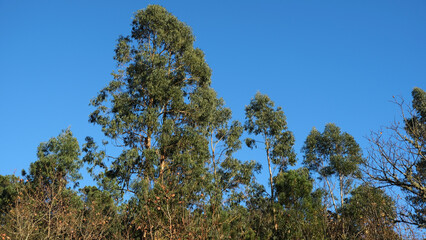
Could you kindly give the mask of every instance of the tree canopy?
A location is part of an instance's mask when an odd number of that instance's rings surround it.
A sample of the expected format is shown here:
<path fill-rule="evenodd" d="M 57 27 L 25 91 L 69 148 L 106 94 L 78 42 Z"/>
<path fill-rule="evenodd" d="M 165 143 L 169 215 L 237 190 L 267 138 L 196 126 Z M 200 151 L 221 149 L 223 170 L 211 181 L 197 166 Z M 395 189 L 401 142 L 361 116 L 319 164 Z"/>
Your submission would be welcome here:
<path fill-rule="evenodd" d="M 151 5 L 135 13 L 129 36 L 119 36 L 114 58 L 117 64 L 110 81 L 90 102 L 93 111 L 89 116 L 89 122 L 102 128 L 103 140 L 88 136 L 81 145 L 69 128 L 39 145 L 36 159 L 21 176 L 0 176 L 0 239 L 265 239 L 414 239 L 421 238 L 411 225 L 425 229 L 426 111 L 426 94 L 421 88 L 414 88 L 412 106 L 407 112 L 402 103 L 402 122 L 389 127 L 390 135 L 379 133 L 372 135 L 368 157 L 364 159 L 362 150 L 353 136 L 343 131 L 333 123 L 326 124 L 322 133 L 313 127 L 302 147 L 303 160 L 298 167 L 294 145 L 296 140 L 287 125 L 287 119 L 281 106 L 277 106 L 268 95 L 257 92 L 245 108 L 245 123 L 233 118 L 232 112 L 211 86 L 211 70 L 205 59 L 203 51 L 193 46 L 195 39 L 190 28 L 161 6 Z M 251 151 L 258 147 L 262 150 L 264 158 L 249 160 L 240 158 L 239 151 Z M 80 186 L 82 166 L 86 166 L 97 186 Z M 267 166 L 269 187 L 260 184 L 257 178 L 262 166 Z M 390 190 L 399 189 L 408 204 L 401 206 Z M 251 150 L 243 149 L 243 137 Z"/>

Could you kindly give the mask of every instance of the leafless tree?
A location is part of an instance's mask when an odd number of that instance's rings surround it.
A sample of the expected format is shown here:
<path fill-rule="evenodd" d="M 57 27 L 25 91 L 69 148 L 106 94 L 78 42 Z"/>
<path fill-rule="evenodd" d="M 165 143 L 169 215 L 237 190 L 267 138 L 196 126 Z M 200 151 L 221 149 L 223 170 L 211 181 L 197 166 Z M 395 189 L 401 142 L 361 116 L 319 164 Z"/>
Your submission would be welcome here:
<path fill-rule="evenodd" d="M 370 181 L 382 188 L 386 188 L 398 192 L 404 196 L 405 203 L 400 205 L 398 221 L 411 224 L 421 228 L 426 228 L 426 140 L 426 126 L 425 122 L 426 104 L 426 92 L 416 87 L 413 91 L 413 106 L 407 105 L 402 98 L 394 98 L 394 102 L 399 108 L 401 116 L 401 120 L 396 120 L 389 126 L 382 128 L 380 131 L 372 132 L 368 139 L 371 146 L 368 152 L 368 158 L 364 165 L 364 170 Z"/>

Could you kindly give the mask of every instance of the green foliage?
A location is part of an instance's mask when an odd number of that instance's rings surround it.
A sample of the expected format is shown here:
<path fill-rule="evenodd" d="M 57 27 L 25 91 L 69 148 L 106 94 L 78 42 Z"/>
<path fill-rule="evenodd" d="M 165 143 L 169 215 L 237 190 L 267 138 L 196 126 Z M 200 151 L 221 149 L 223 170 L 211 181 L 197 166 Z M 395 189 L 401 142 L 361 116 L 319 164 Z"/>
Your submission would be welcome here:
<path fill-rule="evenodd" d="M 274 204 L 276 197 L 274 193 L 273 178 L 273 173 L 272 166 L 274 165 L 278 166 L 280 172 L 285 170 L 288 164 L 294 165 L 296 161 L 296 156 L 293 149 L 294 139 L 292 132 L 288 131 L 287 128 L 286 118 L 280 106 L 275 109 L 274 103 L 269 97 L 258 92 L 251 101 L 249 105 L 245 107 L 246 117 L 246 121 L 244 126 L 248 133 L 262 136 L 261 141 L 248 138 L 246 141 L 247 146 L 251 148 L 255 147 L 257 142 L 263 142 L 265 148 L 268 165 L 270 190 L 270 202 L 269 209 L 272 209 L 273 225 L 276 233 L 278 226 L 276 218 L 276 211 Z"/>
<path fill-rule="evenodd" d="M 132 23 L 132 32 L 130 36 L 120 37 L 117 45 L 115 58 L 120 66 L 126 68 L 113 75 L 115 79 L 92 100 L 92 105 L 97 108 L 90 116 L 90 122 L 100 125 L 105 135 L 113 140 L 115 145 L 122 147 L 123 151 L 118 157 L 112 158 L 112 165 L 108 168 L 105 163 L 98 160 L 86 160 L 105 169 L 106 177 L 115 178 L 122 187 L 127 189 L 142 183 L 142 179 L 149 182 L 158 179 L 162 179 L 164 172 L 169 172 L 175 174 L 200 176 L 204 174 L 201 167 L 208 156 L 207 142 L 198 130 L 205 125 L 202 121 L 209 116 L 209 109 L 202 108 L 201 103 L 213 101 L 213 90 L 209 88 L 211 70 L 205 62 L 202 51 L 193 47 L 194 38 L 189 27 L 180 21 L 160 6 L 153 5 L 137 12 Z"/>
<path fill-rule="evenodd" d="M 282 110 L 281 107 L 274 108 L 274 103 L 269 97 L 258 92 L 251 101 L 249 105 L 245 107 L 246 115 L 246 122 L 244 126 L 248 133 L 261 136 L 262 140 L 246 139 L 247 145 L 252 148 L 256 146 L 256 142 L 263 141 L 265 149 L 268 153 L 267 156 L 271 159 L 272 163 L 279 166 L 280 170 L 284 170 L 288 164 L 294 165 L 296 161 L 296 156 L 293 147 L 295 141 L 292 132 L 288 131 L 287 128 L 286 118 Z"/>
<path fill-rule="evenodd" d="M 426 227 L 426 92 L 419 88 L 414 88 L 412 92 L 413 101 L 412 102 L 412 106 L 415 112 L 412 117 L 405 120 L 405 130 L 412 139 L 406 139 L 417 153 L 414 160 L 413 158 L 413 166 L 408 169 L 409 173 L 407 174 L 406 181 L 410 182 L 413 188 L 409 189 L 405 189 L 409 194 L 408 199 L 413 205 L 415 209 L 415 213 L 411 216 L 419 226 Z"/>
<path fill-rule="evenodd" d="M 304 162 L 309 168 L 311 170 L 318 172 L 322 177 L 326 177 L 334 175 L 351 176 L 359 176 L 360 172 L 358 166 L 362 161 L 361 149 L 352 136 L 345 132 L 341 133 L 340 128 L 333 124 L 327 124 L 323 133 L 318 132 L 314 127 L 306 140 L 302 151 L 305 153 L 305 158 Z"/>
<path fill-rule="evenodd" d="M 288 208 L 292 206 L 300 206 L 305 198 L 309 198 L 313 188 L 313 180 L 309 176 L 309 171 L 305 168 L 300 168 L 302 169 L 290 170 L 286 172 L 282 172 L 275 177 L 274 181 L 279 203 Z"/>
<path fill-rule="evenodd" d="M 212 181 L 207 187 L 210 200 L 209 207 L 205 210 L 211 221 L 207 230 L 212 238 L 226 237 L 222 229 L 230 228 L 230 222 L 237 222 L 242 216 L 234 215 L 232 209 L 242 202 L 247 196 L 242 190 L 250 185 L 253 178 L 253 172 L 259 170 L 260 166 L 253 161 L 243 163 L 232 155 L 241 148 L 241 143 L 240 138 L 243 132 L 243 127 L 239 121 L 235 121 L 231 122 L 231 110 L 224 107 L 224 102 L 221 98 L 212 102 L 207 103 L 210 107 L 214 107 L 212 113 L 207 120 L 208 124 L 206 130 L 209 146 L 211 160 L 208 166 Z"/>
<path fill-rule="evenodd" d="M 305 141 L 302 151 L 304 154 L 304 165 L 308 167 L 311 171 L 318 173 L 321 179 L 326 181 L 328 188 L 328 192 L 332 199 L 336 211 L 338 206 L 335 203 L 335 199 L 332 186 L 333 184 L 330 180 L 331 177 L 336 177 L 339 183 L 340 199 L 341 205 L 343 205 L 344 196 L 348 194 L 351 188 L 351 185 L 354 178 L 360 177 L 361 173 L 359 169 L 359 165 L 363 161 L 361 149 L 352 136 L 345 132 L 341 132 L 340 128 L 333 124 L 330 123 L 326 125 L 323 134 L 314 128 L 313 128 Z"/>
<path fill-rule="evenodd" d="M 346 203 L 341 210 L 348 229 L 348 237 L 351 239 L 400 239 L 394 230 L 395 226 L 396 212 L 394 201 L 381 190 L 373 187 L 367 184 L 363 184 L 355 189 L 351 193 L 351 198 L 345 200 Z"/>
<path fill-rule="evenodd" d="M 256 183 L 252 184 L 248 192 L 249 196 L 247 203 L 247 208 L 250 215 L 246 218 L 247 224 L 250 228 L 247 234 L 248 235 L 246 239 L 272 239 L 274 235 L 274 225 L 272 208 L 270 199 L 267 195 L 267 193 L 264 186 Z"/>
<path fill-rule="evenodd" d="M 118 209 L 111 195 L 108 191 L 102 191 L 95 187 L 86 186 L 80 190 L 81 194 L 81 198 L 80 205 L 75 210 L 75 214 L 78 218 L 73 224 L 76 228 L 76 230 L 82 239 L 103 239 L 110 235 L 117 239 L 121 232 L 119 219 L 118 218 Z"/>
<path fill-rule="evenodd" d="M 90 122 L 101 126 L 104 133 L 122 151 L 117 157 L 107 156 L 106 152 L 99 151 L 92 138 L 88 138 L 84 150 L 86 152 L 85 161 L 91 165 L 91 173 L 97 168 L 103 170 L 95 175 L 101 187 L 113 193 L 117 190 L 131 192 L 133 195 L 128 205 L 137 215 L 132 220 L 136 235 L 155 237 L 195 233 L 202 230 L 198 227 L 193 227 L 191 221 L 185 219 L 192 214 L 213 214 L 217 220 L 222 210 L 223 193 L 237 203 L 241 193 L 238 188 L 250 181 L 255 163 L 242 163 L 231 155 L 240 148 L 239 138 L 242 133 L 242 125 L 237 122 L 228 125 L 232 112 L 223 106 L 223 102 L 210 87 L 210 79 L 211 71 L 204 59 L 204 53 L 193 46 L 194 39 L 190 28 L 160 6 L 152 5 L 135 13 L 131 35 L 119 38 L 117 46 L 115 59 L 121 68 L 113 75 L 115 79 L 90 102 L 96 109 L 90 116 Z M 209 213 L 209 203 L 214 213 Z M 148 225 L 134 225 L 140 222 Z"/>
<path fill-rule="evenodd" d="M 46 184 L 51 184 L 55 182 L 65 185 L 71 181 L 72 182 L 76 183 L 81 177 L 79 170 L 82 165 L 82 161 L 79 157 L 81 153 L 77 139 L 73 136 L 71 131 L 68 129 L 63 131 L 57 138 L 51 138 L 48 142 L 42 143 L 39 145 L 37 153 L 38 160 L 30 165 L 30 171 L 27 177 L 30 181 L 37 184 L 40 180 Z"/>
<path fill-rule="evenodd" d="M 31 163 L 29 173 L 23 172 L 24 180 L 13 176 L 0 176 L 0 239 L 7 239 L 215 239 L 402 239 L 395 231 L 395 222 L 400 213 L 396 211 L 394 200 L 383 191 L 368 184 L 364 184 L 351 191 L 353 180 L 360 176 L 359 163 L 364 162 L 360 148 L 353 137 L 333 124 L 326 124 L 323 134 L 313 128 L 303 147 L 305 168 L 287 170 L 288 165 L 296 164 L 293 133 L 288 130 L 284 113 L 268 96 L 257 93 L 246 108 L 244 125 L 232 118 L 232 112 L 210 86 L 211 71 L 204 58 L 204 53 L 195 47 L 191 29 L 161 6 L 152 5 L 135 13 L 130 36 L 120 36 L 115 49 L 117 71 L 112 74 L 113 80 L 90 101 L 95 110 L 89 115 L 89 122 L 100 126 L 105 137 L 101 148 L 92 137 L 86 137 L 86 142 L 82 147 L 83 159 L 78 141 L 68 129 L 38 147 L 36 161 Z M 425 215 L 425 186 L 426 92 L 416 87 L 413 91 L 413 116 L 404 119 L 404 134 L 398 134 L 400 142 L 408 143 L 410 152 L 409 158 L 398 158 L 394 161 L 388 156 L 378 154 L 393 166 L 376 164 L 375 173 L 386 168 L 385 178 L 381 175 L 369 175 L 372 179 L 393 184 L 405 190 L 414 210 L 410 217 L 419 227 L 424 227 Z M 236 157 L 241 147 L 244 130 L 255 137 L 246 139 L 247 146 L 253 148 L 261 144 L 265 150 L 269 173 L 270 194 L 254 178 L 262 166 L 253 160 L 244 162 Z M 89 186 L 76 190 L 83 162 L 87 164 L 89 173 L 97 183 L 97 187 Z M 325 185 L 322 189 L 311 176 L 310 170 L 315 172 Z M 334 187 L 338 182 L 341 204 L 337 207 Z M 331 212 L 326 197 L 328 193 L 336 211 Z M 380 151 L 385 149 L 378 141 Z M 401 170 L 394 166 L 404 166 Z"/>
<path fill-rule="evenodd" d="M 79 158 L 80 152 L 79 144 L 68 128 L 57 137 L 52 138 L 47 142 L 39 144 L 37 155 L 38 160 L 31 164 L 29 173 L 25 180 L 21 178 L 18 182 L 15 178 L 11 178 L 10 183 L 13 188 L 15 196 L 12 203 L 9 207 L 8 211 L 4 213 L 5 224 L 0 227 L 9 236 L 13 239 L 66 239 L 75 234 L 75 229 L 70 228 L 76 216 L 74 209 L 79 206 L 80 199 L 75 191 L 68 187 L 68 183 L 74 182 L 80 178 L 79 169 L 81 166 L 82 162 Z"/>
<path fill-rule="evenodd" d="M 0 175 L 0 219 L 3 214 L 8 211 L 9 208 L 12 207 L 15 200 L 17 196 L 17 177 L 10 175 L 4 176 Z"/>
<path fill-rule="evenodd" d="M 283 207 L 279 213 L 279 230 L 277 234 L 279 239 L 324 239 L 326 233 L 325 229 L 326 225 L 324 217 L 325 208 L 322 204 L 322 193 L 320 189 L 313 192 L 313 179 L 310 178 L 308 169 L 304 168 L 300 168 L 295 170 L 290 170 L 286 172 L 282 172 L 274 178 L 275 186 L 278 197 L 279 204 Z"/>
<path fill-rule="evenodd" d="M 257 140 L 249 138 L 246 139 L 247 146 L 251 148 L 255 147 L 257 142 L 263 143 L 265 148 L 269 168 L 271 189 L 271 199 L 274 199 L 271 164 L 278 165 L 280 171 L 285 170 L 288 164 L 294 165 L 296 160 L 295 154 L 293 149 L 294 141 L 293 134 L 289 131 L 287 131 L 287 126 L 285 114 L 280 107 L 275 108 L 274 103 L 269 97 L 258 92 L 251 101 L 249 105 L 245 107 L 246 117 L 246 121 L 244 127 L 248 132 L 249 134 L 260 135 L 262 140 Z"/>

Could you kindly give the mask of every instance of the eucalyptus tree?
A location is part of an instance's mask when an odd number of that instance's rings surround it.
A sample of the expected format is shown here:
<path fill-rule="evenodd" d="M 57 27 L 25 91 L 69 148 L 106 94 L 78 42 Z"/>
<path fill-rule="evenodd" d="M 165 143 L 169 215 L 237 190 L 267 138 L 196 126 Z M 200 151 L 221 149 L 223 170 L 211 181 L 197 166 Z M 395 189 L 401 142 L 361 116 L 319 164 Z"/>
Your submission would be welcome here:
<path fill-rule="evenodd" d="M 307 138 L 302 149 L 304 156 L 304 164 L 311 170 L 317 173 L 321 179 L 325 181 L 328 194 L 330 195 L 336 213 L 339 207 L 336 203 L 336 199 L 334 192 L 335 183 L 332 180 L 333 176 L 337 178 L 338 186 L 338 190 L 340 197 L 340 207 L 344 206 L 344 197 L 350 192 L 352 183 L 355 178 L 360 177 L 360 172 L 359 165 L 363 162 L 362 152 L 358 144 L 350 134 L 341 131 L 335 124 L 330 123 L 325 126 L 323 133 L 313 128 Z"/>
<path fill-rule="evenodd" d="M 330 123 L 325 126 L 323 133 L 313 128 L 307 138 L 302 149 L 304 156 L 304 165 L 318 174 L 320 179 L 324 180 L 326 187 L 324 187 L 330 197 L 335 210 L 334 215 L 337 215 L 337 222 L 343 226 L 330 232 L 334 232 L 343 239 L 347 237 L 346 226 L 338 212 L 339 208 L 344 207 L 344 199 L 350 191 L 355 178 L 359 178 L 361 174 L 359 166 L 363 161 L 361 149 L 353 137 L 349 134 L 340 130 L 335 124 Z M 340 202 L 340 205 L 336 204 L 335 189 L 336 183 L 335 178 L 337 182 Z"/>
<path fill-rule="evenodd" d="M 205 199 L 208 170 L 205 163 L 209 161 L 208 141 L 205 135 L 209 117 L 214 109 L 210 104 L 200 105 L 201 102 L 215 102 L 215 95 L 210 87 L 211 71 L 204 58 L 204 52 L 193 46 L 194 38 L 190 28 L 162 7 L 150 4 L 145 10 L 140 10 L 135 14 L 130 35 L 119 38 L 114 57 L 120 69 L 113 74 L 114 78 L 90 103 L 97 109 L 90 115 L 90 122 L 101 126 L 104 134 L 112 144 L 120 148 L 122 152 L 117 156 L 106 155 L 105 159 L 86 158 L 87 163 L 103 168 L 104 176 L 115 181 L 121 189 L 133 193 L 136 198 L 133 203 L 147 214 L 142 217 L 146 217 L 138 228 L 143 237 L 157 238 L 159 233 L 165 236 L 175 236 L 184 231 L 188 231 L 190 221 L 186 219 L 189 209 L 197 208 L 197 204 Z"/>
<path fill-rule="evenodd" d="M 211 184 L 210 203 L 211 225 L 210 237 L 217 238 L 224 238 L 231 231 L 224 231 L 224 229 L 232 227 L 231 224 L 235 225 L 240 220 L 241 216 L 233 214 L 235 209 L 240 202 L 247 198 L 243 188 L 247 189 L 253 179 L 253 173 L 260 170 L 260 166 L 253 161 L 244 162 L 234 157 L 234 153 L 241 148 L 241 142 L 240 138 L 243 132 L 243 125 L 238 121 L 231 121 L 232 113 L 230 109 L 225 107 L 223 99 L 217 99 L 214 101 L 204 103 L 213 106 L 213 110 L 207 122 L 208 122 L 206 133 L 209 143 L 210 156 L 211 160 L 209 166 L 210 172 L 212 179 Z"/>
<path fill-rule="evenodd" d="M 284 171 L 289 164 L 294 165 L 296 161 L 295 153 L 293 149 L 294 139 L 292 132 L 288 131 L 287 128 L 286 118 L 280 106 L 275 108 L 274 103 L 269 97 L 258 92 L 251 100 L 250 104 L 245 109 L 246 117 L 246 121 L 244 126 L 248 133 L 259 137 L 259 139 L 246 138 L 246 145 L 251 148 L 255 147 L 257 143 L 262 143 L 264 147 L 268 165 L 270 190 L 271 198 L 270 198 L 274 221 L 274 227 L 277 231 L 277 226 L 275 214 L 274 202 L 276 197 L 274 193 L 273 176 L 273 168 L 279 167 L 279 171 Z"/>

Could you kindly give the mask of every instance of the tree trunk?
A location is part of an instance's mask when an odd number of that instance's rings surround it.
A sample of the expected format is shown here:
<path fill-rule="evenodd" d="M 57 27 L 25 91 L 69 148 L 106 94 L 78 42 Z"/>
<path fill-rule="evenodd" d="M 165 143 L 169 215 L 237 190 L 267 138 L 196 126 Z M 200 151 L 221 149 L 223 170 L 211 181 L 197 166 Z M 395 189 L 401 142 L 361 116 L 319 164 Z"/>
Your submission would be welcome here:
<path fill-rule="evenodd" d="M 276 215 L 274 205 L 274 196 L 273 185 L 273 181 L 271 165 L 271 161 L 269 153 L 269 147 L 268 143 L 266 143 L 267 161 L 268 159 L 269 175 L 271 176 L 269 176 L 271 191 L 271 203 L 273 218 L 273 222 L 275 231 L 279 230 L 278 229 L 278 227 L 276 219 Z"/>

